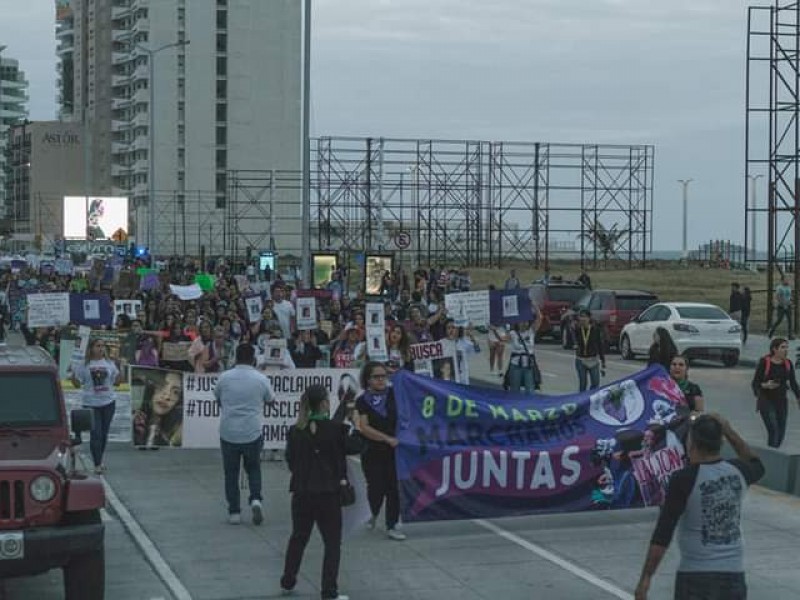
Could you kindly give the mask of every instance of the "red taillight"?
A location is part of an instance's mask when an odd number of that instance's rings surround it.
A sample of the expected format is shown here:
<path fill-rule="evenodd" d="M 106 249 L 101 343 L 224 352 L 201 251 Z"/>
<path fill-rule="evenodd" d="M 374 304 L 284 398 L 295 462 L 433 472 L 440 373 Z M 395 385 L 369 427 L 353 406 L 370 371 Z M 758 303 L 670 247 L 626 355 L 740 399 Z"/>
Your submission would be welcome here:
<path fill-rule="evenodd" d="M 612 311 L 610 314 L 609 318 L 609 322 L 614 325 L 617 321 L 617 315 L 616 311 Z"/>

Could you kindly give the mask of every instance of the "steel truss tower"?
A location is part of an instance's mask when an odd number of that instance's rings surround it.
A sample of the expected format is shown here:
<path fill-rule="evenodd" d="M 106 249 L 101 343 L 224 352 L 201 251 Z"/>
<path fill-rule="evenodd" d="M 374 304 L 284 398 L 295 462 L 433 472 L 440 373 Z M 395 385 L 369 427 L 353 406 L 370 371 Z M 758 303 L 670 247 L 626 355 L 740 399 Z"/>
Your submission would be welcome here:
<path fill-rule="evenodd" d="M 750 248 L 759 226 L 755 219 L 766 217 L 767 232 L 766 251 L 768 289 L 767 298 L 767 326 L 771 325 L 773 314 L 773 294 L 776 273 L 794 272 L 794 326 L 796 332 L 798 315 L 798 291 L 800 287 L 800 269 L 796 268 L 797 252 L 800 247 L 800 95 L 800 1 L 776 0 L 773 6 L 750 6 L 748 14 L 746 93 L 745 247 Z M 757 179 L 765 175 L 766 207 L 757 201 Z M 749 260 L 758 261 L 758 253 L 750 250 Z"/>

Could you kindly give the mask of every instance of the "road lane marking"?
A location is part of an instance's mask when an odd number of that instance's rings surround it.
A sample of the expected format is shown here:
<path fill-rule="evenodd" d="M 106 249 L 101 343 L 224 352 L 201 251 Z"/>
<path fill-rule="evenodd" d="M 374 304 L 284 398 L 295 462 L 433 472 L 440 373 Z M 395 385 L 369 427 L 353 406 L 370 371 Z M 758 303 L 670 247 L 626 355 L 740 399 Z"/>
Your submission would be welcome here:
<path fill-rule="evenodd" d="M 169 590 L 175 600 L 192 600 L 192 596 L 171 568 L 158 550 L 155 545 L 116 494 L 109 482 L 103 478 L 103 482 L 106 496 L 114 512 L 158 576 Z M 81 454 L 79 457 L 85 468 L 86 464 L 85 456 Z"/>
<path fill-rule="evenodd" d="M 114 520 L 113 519 L 105 508 L 101 508 L 100 511 L 101 520 L 104 522 L 111 522 Z"/>
<path fill-rule="evenodd" d="M 620 600 L 633 600 L 633 595 L 610 583 L 577 565 L 540 546 L 522 538 L 484 519 L 477 519 L 472 522 L 502 538 L 507 540 L 551 563 L 592 585 L 607 592 Z"/>

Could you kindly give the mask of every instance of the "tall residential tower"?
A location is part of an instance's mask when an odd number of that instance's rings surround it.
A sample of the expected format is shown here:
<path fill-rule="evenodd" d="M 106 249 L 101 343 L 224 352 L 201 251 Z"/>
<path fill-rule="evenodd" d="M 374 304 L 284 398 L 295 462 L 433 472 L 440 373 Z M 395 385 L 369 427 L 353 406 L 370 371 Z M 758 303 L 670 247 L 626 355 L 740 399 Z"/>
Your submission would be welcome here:
<path fill-rule="evenodd" d="M 28 84 L 24 72 L 20 70 L 18 61 L 4 56 L 5 46 L 0 45 L 0 217 L 5 217 L 11 209 L 6 204 L 6 193 L 8 170 L 7 159 L 8 137 L 10 127 L 24 121 L 28 115 L 27 105 L 28 99 Z"/>

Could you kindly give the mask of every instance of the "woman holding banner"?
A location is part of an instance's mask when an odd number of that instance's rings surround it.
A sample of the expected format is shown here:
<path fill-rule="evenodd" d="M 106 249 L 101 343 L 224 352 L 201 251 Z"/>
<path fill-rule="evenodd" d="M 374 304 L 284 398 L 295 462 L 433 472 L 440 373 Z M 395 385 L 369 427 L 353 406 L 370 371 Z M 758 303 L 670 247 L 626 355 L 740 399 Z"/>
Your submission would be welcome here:
<path fill-rule="evenodd" d="M 398 530 L 397 525 L 399 521 L 399 493 L 396 468 L 395 449 L 399 444 L 396 437 L 397 415 L 395 399 L 392 388 L 388 386 L 388 374 L 384 364 L 377 362 L 368 362 L 361 371 L 361 385 L 363 392 L 356 401 L 360 434 L 367 440 L 366 448 L 362 455 L 362 465 L 367 485 L 367 493 L 372 515 L 368 524 L 373 530 L 385 498 L 386 502 L 385 517 L 387 535 L 391 540 L 400 541 L 407 539 L 405 534 Z"/>
<path fill-rule="evenodd" d="M 93 340 L 89 345 L 85 362 L 73 365 L 71 381 L 76 388 L 82 388 L 82 405 L 93 411 L 93 422 L 90 437 L 90 449 L 96 474 L 102 474 L 106 470 L 103 461 L 103 457 L 107 443 L 110 427 L 115 411 L 115 399 L 113 387 L 119 385 L 121 378 L 121 373 L 117 365 L 106 357 L 105 344 L 102 340 Z"/>
<path fill-rule="evenodd" d="M 538 368 L 534 354 L 535 334 L 540 322 L 540 314 L 537 310 L 537 317 L 535 321 L 524 321 L 514 325 L 509 336 L 510 341 L 509 346 L 511 351 L 507 373 L 509 390 L 516 392 L 524 392 L 530 395 L 540 388 L 540 382 L 537 376 Z"/>

